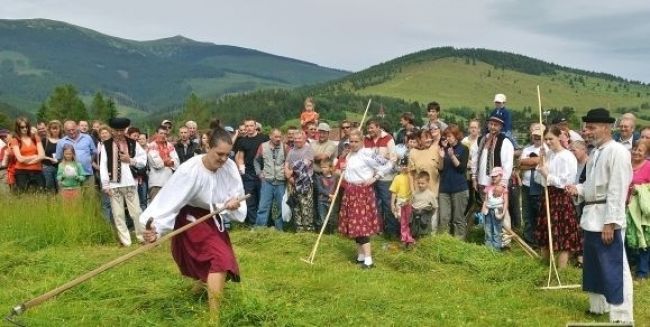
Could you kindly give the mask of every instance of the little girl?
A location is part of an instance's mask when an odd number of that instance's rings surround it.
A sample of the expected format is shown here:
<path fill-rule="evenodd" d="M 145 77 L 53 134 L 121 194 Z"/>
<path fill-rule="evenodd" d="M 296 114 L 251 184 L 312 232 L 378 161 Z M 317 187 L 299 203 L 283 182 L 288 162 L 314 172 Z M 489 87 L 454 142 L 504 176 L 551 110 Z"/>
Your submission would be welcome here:
<path fill-rule="evenodd" d="M 80 193 L 81 185 L 85 179 L 82 166 L 75 159 L 75 151 L 72 145 L 66 144 L 63 148 L 63 161 L 61 161 L 58 167 L 57 176 L 61 190 L 61 194 L 64 199 L 73 199 L 78 197 Z"/>
<path fill-rule="evenodd" d="M 508 203 L 508 198 L 507 193 L 500 184 L 503 173 L 502 167 L 494 167 L 490 173 L 492 184 L 484 188 L 485 198 L 481 212 L 484 216 L 485 243 L 487 247 L 491 247 L 496 250 L 501 250 L 502 246 L 502 225 Z"/>
<path fill-rule="evenodd" d="M 316 125 L 318 125 L 319 115 L 315 110 L 315 106 L 314 101 L 312 97 L 307 97 L 304 102 L 304 108 L 300 116 L 300 120 L 301 126 L 303 131 L 305 131 L 308 123 L 312 122 Z"/>
<path fill-rule="evenodd" d="M 407 250 L 415 241 L 411 233 L 410 226 L 410 222 L 413 209 L 411 205 L 412 197 L 408 164 L 408 157 L 404 156 L 398 163 L 400 174 L 395 177 L 389 189 L 392 195 L 391 198 L 391 205 L 393 213 L 400 221 L 400 238 Z"/>

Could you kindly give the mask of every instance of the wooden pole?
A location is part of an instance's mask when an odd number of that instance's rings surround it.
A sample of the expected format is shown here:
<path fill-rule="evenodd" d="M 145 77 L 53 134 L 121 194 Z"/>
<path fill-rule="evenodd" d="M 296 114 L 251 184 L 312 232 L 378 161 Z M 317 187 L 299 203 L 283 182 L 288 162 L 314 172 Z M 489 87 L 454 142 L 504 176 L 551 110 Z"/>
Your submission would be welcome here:
<path fill-rule="evenodd" d="M 550 215 L 550 202 L 548 190 L 547 183 L 544 183 L 545 205 L 547 224 L 548 241 L 549 255 L 549 271 L 547 283 L 547 288 L 550 287 L 551 278 L 554 271 L 559 286 L 563 285 L 560 280 L 559 275 L 555 261 L 554 251 L 553 246 L 552 225 Z M 539 85 L 537 85 L 537 90 L 539 113 L 539 121 L 542 125 L 542 110 L 541 95 Z M 542 156 L 541 159 L 540 164 L 544 166 L 545 156 Z M 542 143 L 542 147 L 544 146 Z"/>
<path fill-rule="evenodd" d="M 515 240 L 523 249 L 528 255 L 534 258 L 538 258 L 540 257 L 538 253 L 533 249 L 517 234 L 512 230 L 510 228 L 504 227 L 503 228 L 503 229 L 506 233 L 511 235 Z"/>
<path fill-rule="evenodd" d="M 173 237 L 184 232 L 224 211 L 226 208 L 221 208 L 213 212 L 209 213 L 197 219 L 193 222 L 173 231 L 152 243 L 146 244 L 134 250 L 100 266 L 99 267 L 76 278 L 50 291 L 16 306 L 12 310 L 11 315 L 19 315 L 28 310 L 90 279 L 140 254 L 148 251 L 169 240 Z M 251 195 L 246 195 L 236 199 L 240 202 L 245 200 Z M 147 224 L 149 227 L 152 219 Z"/>
<path fill-rule="evenodd" d="M 321 239 L 323 235 L 332 212 L 334 207 L 334 203 L 337 199 L 340 188 L 343 178 L 343 176 L 340 176 L 333 196 L 334 200 L 330 203 L 327 214 L 322 224 L 319 234 L 310 254 L 308 258 L 301 258 L 301 260 L 312 265 Z M 369 99 L 361 121 L 359 127 L 360 131 L 362 129 L 366 119 L 368 111 L 372 102 L 372 99 Z"/>

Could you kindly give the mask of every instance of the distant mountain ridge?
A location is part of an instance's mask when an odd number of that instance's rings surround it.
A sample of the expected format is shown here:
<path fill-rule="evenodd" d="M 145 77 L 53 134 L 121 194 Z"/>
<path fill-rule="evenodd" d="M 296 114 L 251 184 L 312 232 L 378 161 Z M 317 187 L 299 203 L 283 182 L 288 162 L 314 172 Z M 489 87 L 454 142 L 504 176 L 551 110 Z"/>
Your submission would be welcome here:
<path fill-rule="evenodd" d="M 43 101 L 55 86 L 66 83 L 74 84 L 82 94 L 90 94 L 99 91 L 116 98 L 120 103 L 148 111 L 181 104 L 192 91 L 203 97 L 216 97 L 226 94 L 273 88 L 290 88 L 322 82 L 346 76 L 347 72 L 320 66 L 300 60 L 274 55 L 250 49 L 195 41 L 180 35 L 151 41 L 134 41 L 106 35 L 89 29 L 57 21 L 42 19 L 0 20 L 0 100 L 19 107 L 32 106 Z"/>

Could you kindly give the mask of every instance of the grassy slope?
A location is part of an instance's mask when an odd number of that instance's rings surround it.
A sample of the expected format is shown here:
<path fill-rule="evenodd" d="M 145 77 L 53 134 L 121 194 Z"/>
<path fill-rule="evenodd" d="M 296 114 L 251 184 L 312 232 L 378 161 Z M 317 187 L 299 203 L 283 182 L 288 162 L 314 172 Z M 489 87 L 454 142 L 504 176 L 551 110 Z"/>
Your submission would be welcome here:
<path fill-rule="evenodd" d="M 583 314 L 587 302 L 586 295 L 577 290 L 541 291 L 536 288 L 546 283 L 547 266 L 527 257 L 516 249 L 510 253 L 496 254 L 481 246 L 460 242 L 448 236 L 424 238 L 413 251 L 405 252 L 377 237 L 372 239 L 378 268 L 364 272 L 349 261 L 354 255 L 354 243 L 336 236 L 324 236 L 313 267 L 298 259 L 307 256 L 316 237 L 312 234 L 279 233 L 271 230 L 254 232 L 239 230 L 232 233 L 242 275 L 242 284 L 228 283 L 220 322 L 225 326 L 327 326 L 331 325 L 420 326 L 563 326 L 568 321 L 594 321 Z M 6 198 L 0 200 L 6 210 L 0 232 L 0 306 L 9 309 L 20 302 L 43 293 L 130 250 L 111 245 L 96 206 L 71 209 L 55 202 L 33 201 L 29 212 L 8 206 Z M 30 326 L 140 326 L 144 325 L 171 326 L 207 325 L 206 294 L 194 295 L 190 290 L 193 282 L 180 276 L 169 253 L 168 244 L 149 252 L 25 313 L 20 320 Z M 650 283 L 635 286 L 636 317 L 639 327 L 650 322 L 650 312 L 644 309 L 650 305 Z M 564 283 L 579 283 L 579 271 L 572 268 L 561 273 Z M 82 222 L 75 228 L 69 223 Z"/>
<path fill-rule="evenodd" d="M 466 106 L 482 110 L 485 106 L 492 106 L 494 93 L 506 93 L 509 107 L 520 109 L 525 106 L 530 106 L 534 109 L 538 108 L 537 101 L 536 85 L 540 85 L 543 106 L 550 108 L 574 107 L 579 114 L 597 106 L 604 106 L 612 108 L 638 106 L 645 102 L 650 102 L 650 86 L 630 85 L 628 91 L 614 82 L 590 77 L 585 79 L 585 86 L 574 81 L 575 88 L 570 88 L 569 79 L 578 76 L 574 74 L 561 72 L 554 76 L 535 76 L 507 70 L 496 70 L 493 66 L 477 61 L 476 65 L 466 64 L 463 58 L 447 58 L 405 66 L 394 78 L 386 82 L 363 89 L 358 93 L 365 94 L 378 94 L 426 103 L 435 100 L 441 103 L 443 108 Z M 618 92 L 614 92 L 614 87 L 618 87 Z M 491 76 L 487 75 L 491 70 Z"/>

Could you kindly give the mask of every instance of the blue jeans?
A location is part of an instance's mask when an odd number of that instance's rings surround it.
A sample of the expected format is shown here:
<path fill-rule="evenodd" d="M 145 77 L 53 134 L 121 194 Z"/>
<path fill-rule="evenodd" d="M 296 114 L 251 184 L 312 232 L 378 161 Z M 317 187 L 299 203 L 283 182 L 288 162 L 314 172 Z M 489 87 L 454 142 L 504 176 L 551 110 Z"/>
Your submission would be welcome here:
<path fill-rule="evenodd" d="M 530 195 L 530 187 L 522 186 L 522 206 L 524 222 L 524 238 L 526 242 L 532 245 L 536 245 L 536 241 L 534 236 L 534 232 L 537 225 L 540 208 L 540 195 Z"/>
<path fill-rule="evenodd" d="M 266 227 L 267 225 L 268 219 L 271 212 L 273 202 L 275 201 L 278 211 L 278 215 L 274 220 L 275 228 L 280 231 L 283 230 L 282 209 L 282 201 L 286 187 L 285 183 L 282 183 L 275 185 L 265 180 L 261 181 L 260 197 L 255 224 L 258 227 Z"/>
<path fill-rule="evenodd" d="M 637 277 L 648 278 L 650 271 L 649 272 L 650 258 L 650 250 L 646 249 L 638 249 L 637 275 Z"/>
<path fill-rule="evenodd" d="M 111 200 L 109 196 L 103 191 L 100 191 L 101 195 L 101 202 L 102 212 L 104 216 L 108 223 L 112 224 L 113 219 L 112 217 Z"/>
<path fill-rule="evenodd" d="M 251 196 L 246 200 L 247 210 L 247 214 L 244 223 L 250 226 L 254 225 L 256 221 L 258 208 L 258 202 L 260 194 L 261 185 L 260 180 L 257 176 L 253 176 L 245 173 L 242 177 L 245 194 L 249 194 Z"/>
<path fill-rule="evenodd" d="M 141 210 L 143 211 L 146 209 L 148 202 L 148 183 L 147 181 L 143 181 L 142 183 L 137 185 L 137 190 L 140 203 Z"/>
<path fill-rule="evenodd" d="M 57 172 L 57 167 L 55 166 L 47 165 L 43 165 L 42 168 L 42 172 L 45 182 L 45 187 L 48 192 L 52 192 L 56 193 L 58 190 L 58 183 L 56 178 Z"/>
<path fill-rule="evenodd" d="M 488 214 L 484 216 L 485 245 L 492 248 L 499 251 L 502 247 L 502 220 L 496 219 L 495 213 L 494 209 L 489 209 Z"/>
<path fill-rule="evenodd" d="M 392 212 L 391 207 L 391 193 L 389 189 L 390 187 L 391 181 L 378 181 L 374 184 L 374 188 L 377 202 L 377 208 L 380 216 L 383 220 L 384 232 L 385 235 L 399 237 L 399 224 Z"/>

